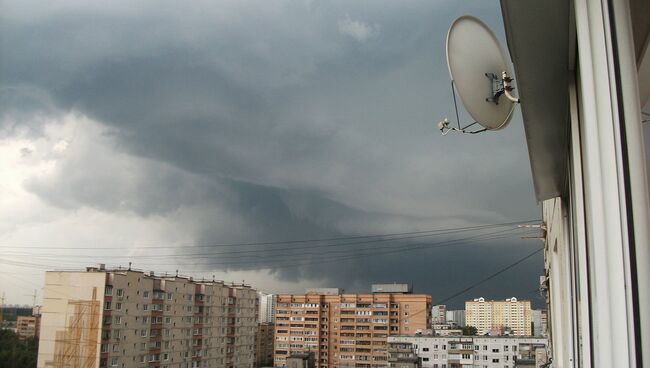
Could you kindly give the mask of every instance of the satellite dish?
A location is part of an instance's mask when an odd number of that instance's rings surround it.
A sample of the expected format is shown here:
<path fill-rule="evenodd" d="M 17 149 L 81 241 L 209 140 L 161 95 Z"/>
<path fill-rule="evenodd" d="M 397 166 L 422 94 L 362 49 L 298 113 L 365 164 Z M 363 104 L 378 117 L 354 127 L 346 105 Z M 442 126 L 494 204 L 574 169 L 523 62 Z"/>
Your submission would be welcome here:
<path fill-rule="evenodd" d="M 452 81 L 465 107 L 475 122 L 463 128 L 458 123 L 458 129 L 449 127 L 449 123 L 447 119 L 439 123 L 438 128 L 442 131 L 456 130 L 466 133 L 476 133 L 488 130 L 497 130 L 506 126 L 511 118 L 514 106 L 519 100 L 510 94 L 513 88 L 510 84 L 512 80 L 511 73 L 504 53 L 494 33 L 480 20 L 471 16 L 461 16 L 452 23 L 447 35 L 446 47 L 448 68 Z M 466 131 L 468 127 L 477 123 L 484 128 L 479 131 Z"/>

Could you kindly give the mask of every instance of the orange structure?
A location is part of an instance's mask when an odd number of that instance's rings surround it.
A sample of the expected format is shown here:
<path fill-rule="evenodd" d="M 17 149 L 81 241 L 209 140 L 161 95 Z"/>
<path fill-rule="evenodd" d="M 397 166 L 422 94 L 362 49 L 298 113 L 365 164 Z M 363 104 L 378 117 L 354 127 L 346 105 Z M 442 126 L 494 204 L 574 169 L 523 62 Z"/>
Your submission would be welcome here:
<path fill-rule="evenodd" d="M 313 352 L 316 357 L 316 366 L 323 368 L 328 367 L 385 367 L 387 363 L 387 339 L 389 335 L 413 335 L 428 328 L 431 321 L 431 295 L 412 294 L 408 291 L 398 292 L 376 292 L 368 294 L 342 294 L 334 289 L 323 289 L 322 291 L 314 290 L 303 295 L 277 295 L 274 363 L 276 367 L 284 366 L 288 357 L 293 354 Z M 374 291 L 382 289 L 373 287 Z"/>

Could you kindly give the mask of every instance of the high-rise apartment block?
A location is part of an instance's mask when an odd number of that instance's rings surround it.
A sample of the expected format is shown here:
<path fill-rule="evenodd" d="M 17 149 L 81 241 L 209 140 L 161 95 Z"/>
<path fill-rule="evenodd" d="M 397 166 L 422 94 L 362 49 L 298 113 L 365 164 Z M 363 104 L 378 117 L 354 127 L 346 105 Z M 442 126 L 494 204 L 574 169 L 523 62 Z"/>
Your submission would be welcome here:
<path fill-rule="evenodd" d="M 258 292 L 259 306 L 259 311 L 258 315 L 260 323 L 275 323 L 275 315 L 276 295 L 272 294 L 268 294 L 260 292 Z"/>
<path fill-rule="evenodd" d="M 273 365 L 274 334 L 274 325 L 271 323 L 259 323 L 257 327 L 255 350 L 256 367 L 268 367 Z"/>
<path fill-rule="evenodd" d="M 447 310 L 446 313 L 446 318 L 447 322 L 455 324 L 456 326 L 463 327 L 466 325 L 465 310 Z"/>
<path fill-rule="evenodd" d="M 201 281 L 179 276 L 161 276 L 143 272 L 120 269 L 109 270 L 101 266 L 87 268 L 85 272 L 46 272 L 42 324 L 37 368 L 60 367 L 82 367 L 89 368 L 118 367 L 122 368 L 165 367 L 184 368 L 221 367 L 226 368 L 253 367 L 257 309 L 256 291 L 245 285 L 231 285 L 216 281 Z"/>
<path fill-rule="evenodd" d="M 427 329 L 431 323 L 431 295 L 411 294 L 408 288 L 398 288 L 399 285 L 372 285 L 375 292 L 368 294 L 342 294 L 336 289 L 313 289 L 303 295 L 277 295 L 274 362 L 276 367 L 286 366 L 287 358 L 294 353 L 315 353 L 317 367 L 387 367 L 387 339 L 389 335 L 413 335 Z"/>
<path fill-rule="evenodd" d="M 443 324 L 447 322 L 446 313 L 446 305 L 436 305 L 432 307 L 432 323 L 435 324 Z"/>
<path fill-rule="evenodd" d="M 39 338 L 40 325 L 41 315 L 36 315 L 34 316 L 18 316 L 16 322 L 16 328 L 17 334 L 20 339 L 24 339 L 34 337 Z"/>
<path fill-rule="evenodd" d="M 531 311 L 531 303 L 527 300 L 518 300 L 514 297 L 499 301 L 487 301 L 483 298 L 475 299 L 471 301 L 466 301 L 465 306 L 466 325 L 476 327 L 479 335 L 481 335 L 495 331 L 509 331 L 509 335 L 520 336 L 532 336 L 531 324 L 532 320 Z"/>

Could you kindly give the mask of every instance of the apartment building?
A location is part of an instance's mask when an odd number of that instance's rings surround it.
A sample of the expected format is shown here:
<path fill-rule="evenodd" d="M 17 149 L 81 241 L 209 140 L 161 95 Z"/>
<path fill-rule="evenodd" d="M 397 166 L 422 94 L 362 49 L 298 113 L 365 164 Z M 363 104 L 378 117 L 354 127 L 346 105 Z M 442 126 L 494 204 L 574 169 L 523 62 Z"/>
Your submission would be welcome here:
<path fill-rule="evenodd" d="M 446 305 L 436 305 L 432 307 L 432 323 L 435 324 L 443 324 L 447 322 L 447 316 Z"/>
<path fill-rule="evenodd" d="M 488 301 L 481 297 L 465 303 L 465 311 L 466 325 L 476 327 L 480 336 L 487 333 L 502 332 L 509 329 L 509 335 L 520 336 L 532 336 L 531 324 L 532 320 L 531 309 L 531 303 L 527 300 L 518 300 L 514 297 L 499 301 L 492 300 Z"/>
<path fill-rule="evenodd" d="M 388 367 L 393 368 L 421 368 L 421 360 L 416 354 L 412 343 L 400 342 L 389 342 L 387 351 L 388 359 Z"/>
<path fill-rule="evenodd" d="M 24 339 L 32 337 L 39 337 L 40 323 L 41 316 L 37 315 L 35 316 L 18 316 L 16 322 L 16 330 L 17 334 L 20 339 Z"/>
<path fill-rule="evenodd" d="M 373 285 L 374 292 L 369 294 L 341 294 L 338 289 L 313 289 L 303 295 L 277 295 L 274 362 L 276 367 L 287 367 L 287 357 L 293 354 L 311 352 L 315 354 L 317 367 L 387 367 L 386 347 L 388 335 L 408 335 L 418 333 L 428 328 L 431 322 L 431 296 L 422 294 L 412 294 L 405 284 L 403 289 L 390 284 L 390 288 Z"/>
<path fill-rule="evenodd" d="M 446 313 L 446 318 L 447 322 L 453 323 L 460 327 L 464 327 L 466 325 L 465 310 L 447 310 Z"/>
<path fill-rule="evenodd" d="M 268 294 L 260 292 L 258 292 L 259 306 L 259 310 L 258 314 L 260 323 L 275 323 L 275 313 L 276 295 L 272 294 Z"/>
<path fill-rule="evenodd" d="M 274 325 L 271 323 L 259 323 L 257 327 L 255 350 L 256 367 L 267 367 L 273 365 L 274 334 Z"/>
<path fill-rule="evenodd" d="M 460 336 L 449 337 L 429 336 L 390 336 L 388 340 L 389 348 L 388 354 L 393 356 L 397 354 L 406 355 L 414 354 L 419 358 L 422 368 L 443 368 L 464 367 L 487 368 L 513 368 L 523 366 L 541 368 L 547 363 L 547 350 L 548 342 L 546 338 L 520 337 Z"/>
<path fill-rule="evenodd" d="M 256 292 L 247 285 L 226 284 L 219 281 L 194 280 L 190 277 L 159 275 L 139 271 L 119 269 L 106 269 L 102 264 L 97 267 L 88 267 L 85 272 L 46 272 L 41 336 L 39 341 L 38 368 L 65 367 L 106 368 L 110 367 L 131 368 L 149 367 L 176 368 L 222 367 L 226 368 L 253 367 L 257 309 Z"/>

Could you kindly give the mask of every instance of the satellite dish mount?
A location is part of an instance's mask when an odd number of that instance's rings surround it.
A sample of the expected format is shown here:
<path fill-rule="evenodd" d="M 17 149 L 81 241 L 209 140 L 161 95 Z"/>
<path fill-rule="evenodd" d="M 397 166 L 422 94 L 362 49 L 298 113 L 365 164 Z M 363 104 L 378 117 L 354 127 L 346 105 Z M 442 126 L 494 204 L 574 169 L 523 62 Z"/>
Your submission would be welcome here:
<path fill-rule="evenodd" d="M 510 121 L 515 104 L 520 102 L 518 98 L 512 95 L 514 88 L 512 84 L 513 80 L 505 56 L 496 37 L 486 25 L 477 18 L 470 16 L 462 16 L 453 22 L 448 32 L 446 46 L 448 67 L 451 79 L 451 85 L 457 124 L 454 128 L 446 118 L 438 123 L 438 129 L 445 135 L 452 131 L 470 134 L 475 134 L 490 130 L 497 130 L 506 126 Z M 468 112 L 473 118 L 474 122 L 461 126 L 459 117 L 456 93 L 460 96 L 462 102 Z"/>
<path fill-rule="evenodd" d="M 505 95 L 507 99 L 514 103 L 520 103 L 519 99 L 511 95 L 511 91 L 515 88 L 511 86 L 512 78 L 508 76 L 507 71 L 502 71 L 501 78 L 494 73 L 485 73 L 485 75 L 492 83 L 492 97 L 486 98 L 486 101 L 491 102 L 495 104 L 499 104 L 499 98 L 503 95 Z"/>

